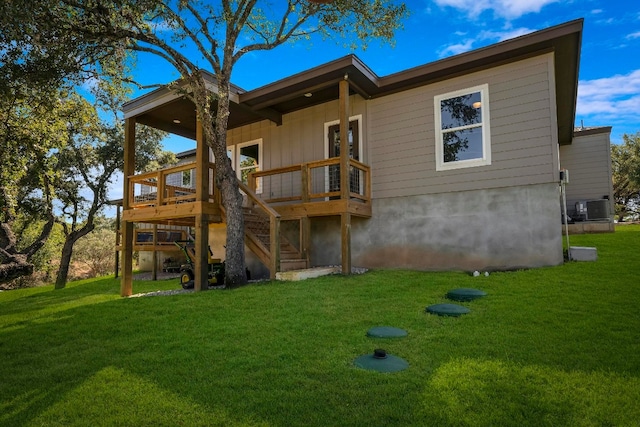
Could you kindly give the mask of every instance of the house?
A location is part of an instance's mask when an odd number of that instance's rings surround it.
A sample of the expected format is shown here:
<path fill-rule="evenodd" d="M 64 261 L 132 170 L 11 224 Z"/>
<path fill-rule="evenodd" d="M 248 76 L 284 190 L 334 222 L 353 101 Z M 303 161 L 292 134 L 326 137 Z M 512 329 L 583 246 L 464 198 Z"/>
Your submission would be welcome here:
<path fill-rule="evenodd" d="M 496 270 L 556 265 L 563 263 L 560 184 L 560 149 L 573 144 L 579 61 L 583 20 L 577 20 L 380 78 L 353 54 L 248 92 L 233 85 L 228 134 L 228 153 L 238 175 L 246 201 L 246 244 L 252 276 L 274 276 L 277 270 L 339 264 L 347 274 L 353 265 L 372 268 L 408 268 L 426 270 Z M 134 223 L 151 223 L 194 227 L 196 248 L 203 248 L 195 266 L 205 266 L 207 245 L 224 241 L 224 213 L 212 180 L 215 163 L 204 142 L 191 102 L 163 87 L 125 104 L 125 197 L 123 201 L 123 295 L 131 294 L 131 260 Z M 196 140 L 195 162 L 143 175 L 133 175 L 134 137 L 137 122 Z M 178 173 L 196 178 L 188 183 L 168 183 L 167 176 Z M 196 289 L 202 288 L 207 276 L 196 277 Z M 215 93 L 215 76 L 204 74 Z M 224 247 L 213 247 L 213 252 L 223 255 Z"/>
<path fill-rule="evenodd" d="M 574 130 L 573 144 L 560 146 L 560 160 L 562 168 L 568 170 L 569 181 L 566 186 L 567 213 L 572 223 L 568 225 L 570 233 L 601 232 L 614 232 L 614 203 L 610 141 L 611 127 L 587 127 L 581 126 Z"/>

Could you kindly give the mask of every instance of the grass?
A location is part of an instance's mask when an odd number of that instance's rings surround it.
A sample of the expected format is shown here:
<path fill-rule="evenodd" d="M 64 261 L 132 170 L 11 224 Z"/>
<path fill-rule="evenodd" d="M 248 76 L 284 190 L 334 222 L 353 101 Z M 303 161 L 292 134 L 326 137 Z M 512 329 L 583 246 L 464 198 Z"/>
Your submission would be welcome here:
<path fill-rule="evenodd" d="M 640 321 L 637 304 L 640 287 L 640 226 L 622 226 L 613 234 L 571 236 L 572 245 L 598 247 L 598 262 L 571 262 L 558 267 L 492 274 L 475 278 L 463 273 L 434 273 L 386 270 L 349 277 L 327 277 L 295 283 L 266 283 L 233 290 L 141 298 L 119 298 L 119 282 L 111 278 L 74 282 L 61 291 L 46 287 L 0 292 L 0 426 L 358 426 L 362 425 L 543 426 L 637 426 L 640 422 Z M 424 314 L 427 305 L 445 302 L 444 293 L 457 286 L 484 289 L 488 297 L 465 304 L 472 312 L 457 319 Z M 410 362 L 410 369 L 390 375 L 354 368 L 353 359 L 380 347 Z M 365 337 L 367 329 L 383 324 L 407 329 L 408 338 L 377 340 Z M 179 288 L 177 280 L 160 282 L 134 282 L 134 292 Z"/>

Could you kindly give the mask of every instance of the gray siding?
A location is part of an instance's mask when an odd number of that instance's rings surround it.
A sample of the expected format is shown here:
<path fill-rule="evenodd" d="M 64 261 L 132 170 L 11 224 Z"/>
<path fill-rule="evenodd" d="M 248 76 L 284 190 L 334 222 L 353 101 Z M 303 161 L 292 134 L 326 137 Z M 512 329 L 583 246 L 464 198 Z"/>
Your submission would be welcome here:
<path fill-rule="evenodd" d="M 611 202 L 610 208 L 613 213 L 613 193 L 610 148 L 610 128 L 605 128 L 599 133 L 592 133 L 588 131 L 583 134 L 576 132 L 572 145 L 560 146 L 560 159 L 561 167 L 568 170 L 570 182 L 566 187 L 568 211 L 574 210 L 575 202 L 602 199 L 606 194 Z"/>
<path fill-rule="evenodd" d="M 363 115 L 363 146 L 362 161 L 372 166 L 372 194 L 374 198 L 384 198 L 544 183 L 557 181 L 558 161 L 557 132 L 555 117 L 555 97 L 553 81 L 553 54 L 545 54 L 540 56 L 380 98 L 367 101 L 356 95 L 350 97 L 350 116 Z M 489 83 L 492 165 L 443 171 L 435 171 L 435 138 L 433 100 L 434 96 L 485 83 Z M 231 130 L 228 135 L 228 146 L 263 138 L 263 169 L 271 169 L 325 158 L 324 123 L 338 119 L 338 100 L 284 115 L 281 127 L 265 121 Z"/>
<path fill-rule="evenodd" d="M 400 93 L 370 101 L 367 124 L 369 128 L 367 141 L 371 158 L 373 198 L 384 198 L 503 187 L 552 182 L 557 179 L 557 133 L 555 119 L 555 96 L 553 87 L 553 56 L 548 54 Z M 434 96 L 485 83 L 489 84 L 492 165 L 435 172 L 435 138 L 433 100 Z"/>
<path fill-rule="evenodd" d="M 306 109 L 283 115 L 283 124 L 278 126 L 266 120 L 261 122 L 228 131 L 228 147 L 241 143 L 261 138 L 263 139 L 263 169 L 270 169 L 308 162 L 325 158 L 324 147 L 324 123 L 338 120 L 339 105 L 337 100 Z M 359 96 L 353 94 L 350 98 L 350 116 L 362 115 L 366 122 L 366 101 Z M 366 128 L 363 128 L 363 139 L 366 145 Z"/>

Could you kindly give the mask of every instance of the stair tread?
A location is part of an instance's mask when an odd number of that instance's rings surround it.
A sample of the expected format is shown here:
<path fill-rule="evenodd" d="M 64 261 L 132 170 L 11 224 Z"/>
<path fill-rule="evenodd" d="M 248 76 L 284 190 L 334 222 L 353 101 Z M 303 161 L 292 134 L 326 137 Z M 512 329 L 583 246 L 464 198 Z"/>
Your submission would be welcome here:
<path fill-rule="evenodd" d="M 254 238 L 256 239 L 269 249 L 271 236 L 267 230 L 270 230 L 270 221 L 268 217 L 260 213 L 257 213 L 250 208 L 244 207 L 243 212 L 245 225 L 245 229 L 253 234 Z M 281 236 L 280 247 L 280 268 L 282 271 L 294 269 L 307 268 L 308 262 L 302 255 L 299 250 L 292 245 L 284 236 Z"/>

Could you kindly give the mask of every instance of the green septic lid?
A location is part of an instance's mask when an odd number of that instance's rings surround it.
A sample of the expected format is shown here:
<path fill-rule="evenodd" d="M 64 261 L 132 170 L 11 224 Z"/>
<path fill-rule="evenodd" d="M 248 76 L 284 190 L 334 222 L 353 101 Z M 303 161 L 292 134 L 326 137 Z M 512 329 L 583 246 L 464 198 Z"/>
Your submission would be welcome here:
<path fill-rule="evenodd" d="M 457 288 L 459 289 L 454 289 L 448 292 L 446 295 L 447 298 L 455 301 L 462 301 L 460 302 L 470 301 L 486 296 L 486 292 L 480 290 L 469 288 Z"/>
<path fill-rule="evenodd" d="M 387 353 L 384 349 L 375 349 L 373 354 L 362 355 L 354 360 L 354 365 L 360 368 L 385 373 L 397 372 L 408 368 L 409 366 L 408 362 L 401 358 Z"/>
<path fill-rule="evenodd" d="M 380 326 L 371 328 L 367 332 L 367 336 L 375 338 L 398 338 L 407 336 L 407 332 L 404 330 L 399 328 L 388 326 Z"/>
<path fill-rule="evenodd" d="M 442 316 L 450 316 L 457 317 L 470 312 L 468 308 L 455 304 L 437 304 L 426 307 L 426 311 L 429 313 L 436 314 Z"/>

